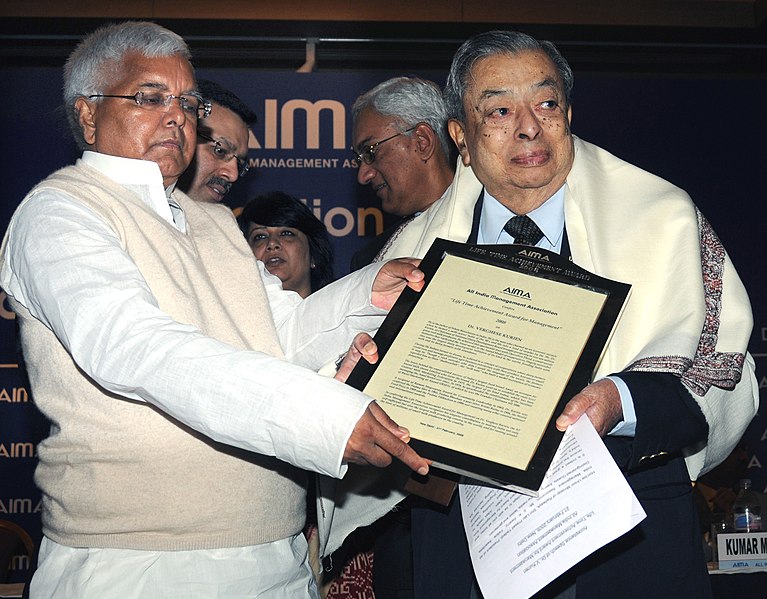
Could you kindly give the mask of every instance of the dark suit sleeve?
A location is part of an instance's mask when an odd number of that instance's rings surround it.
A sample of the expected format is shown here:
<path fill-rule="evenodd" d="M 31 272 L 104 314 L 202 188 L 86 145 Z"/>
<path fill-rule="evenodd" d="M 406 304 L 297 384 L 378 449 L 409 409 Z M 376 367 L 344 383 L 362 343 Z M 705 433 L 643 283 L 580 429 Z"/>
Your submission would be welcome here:
<path fill-rule="evenodd" d="M 694 446 L 706 442 L 708 434 L 708 425 L 702 412 L 697 403 L 678 377 L 667 373 L 631 372 L 618 372 L 614 375 L 623 380 L 631 392 L 636 412 L 636 429 L 630 452 L 625 458 L 626 462 L 618 465 L 629 471 L 640 466 L 649 466 L 653 459 L 677 453 L 686 447 Z"/>

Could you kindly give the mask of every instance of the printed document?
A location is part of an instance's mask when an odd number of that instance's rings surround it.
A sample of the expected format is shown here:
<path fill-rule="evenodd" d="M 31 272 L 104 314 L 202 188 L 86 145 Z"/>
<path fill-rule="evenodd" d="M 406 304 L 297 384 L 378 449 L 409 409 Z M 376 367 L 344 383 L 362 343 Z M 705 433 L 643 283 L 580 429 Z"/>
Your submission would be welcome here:
<path fill-rule="evenodd" d="M 507 599 L 510 587 L 514 589 L 514 598 L 527 599 L 593 552 L 629 531 L 646 517 L 644 511 L 586 415 L 568 429 L 541 487 L 539 497 L 533 497 L 480 483 L 460 485 L 460 497 L 464 523 L 475 573 L 485 599 Z"/>

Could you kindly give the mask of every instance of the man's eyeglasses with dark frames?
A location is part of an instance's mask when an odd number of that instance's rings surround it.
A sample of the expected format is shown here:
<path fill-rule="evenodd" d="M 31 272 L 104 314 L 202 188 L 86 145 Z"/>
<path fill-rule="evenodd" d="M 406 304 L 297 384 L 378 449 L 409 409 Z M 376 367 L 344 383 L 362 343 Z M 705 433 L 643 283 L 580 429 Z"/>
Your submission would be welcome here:
<path fill-rule="evenodd" d="M 249 166 L 246 159 L 240 157 L 230 150 L 226 149 L 220 141 L 197 131 L 197 136 L 201 139 L 211 143 L 214 156 L 218 159 L 225 162 L 231 160 L 232 158 L 236 159 L 238 167 L 238 172 L 239 178 L 243 176 L 249 171 Z"/>
<path fill-rule="evenodd" d="M 204 118 L 210 115 L 212 104 L 204 100 L 203 97 L 195 92 L 185 95 L 179 96 L 157 92 L 148 92 L 140 91 L 133 95 L 120 95 L 98 94 L 89 95 L 87 99 L 100 98 L 113 98 L 133 100 L 137 105 L 145 109 L 156 111 L 162 111 L 167 112 L 172 101 L 177 99 L 181 108 L 187 115 L 199 118 Z"/>
<path fill-rule="evenodd" d="M 377 148 L 382 144 L 390 140 L 414 130 L 419 125 L 416 125 L 404 131 L 400 132 L 382 140 L 376 142 L 365 147 L 359 152 L 353 148 L 351 148 L 358 166 L 364 162 L 365 164 L 370 165 L 375 161 Z"/>

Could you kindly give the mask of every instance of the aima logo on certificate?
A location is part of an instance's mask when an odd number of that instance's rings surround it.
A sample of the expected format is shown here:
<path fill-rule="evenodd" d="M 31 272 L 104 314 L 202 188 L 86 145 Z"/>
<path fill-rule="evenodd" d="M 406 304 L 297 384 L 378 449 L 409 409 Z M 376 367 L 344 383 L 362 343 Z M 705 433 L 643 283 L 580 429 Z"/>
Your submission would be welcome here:
<path fill-rule="evenodd" d="M 502 293 L 513 296 L 520 297 L 527 299 L 531 299 L 531 293 L 523 289 L 519 288 L 506 287 L 502 291 Z"/>

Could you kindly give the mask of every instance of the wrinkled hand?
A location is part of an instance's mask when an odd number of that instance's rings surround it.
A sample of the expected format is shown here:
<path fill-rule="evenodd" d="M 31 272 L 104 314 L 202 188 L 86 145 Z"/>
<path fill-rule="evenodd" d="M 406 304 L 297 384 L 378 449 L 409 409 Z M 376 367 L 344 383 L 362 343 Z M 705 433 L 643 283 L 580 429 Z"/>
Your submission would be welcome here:
<path fill-rule="evenodd" d="M 389 310 L 393 306 L 403 289 L 407 286 L 419 292 L 424 286 L 424 273 L 417 268 L 421 261 L 412 257 L 388 261 L 379 271 L 374 281 L 371 296 L 371 303 L 378 308 Z"/>
<path fill-rule="evenodd" d="M 334 377 L 338 381 L 345 382 L 362 356 L 369 364 L 375 364 L 378 360 L 378 355 L 377 346 L 368 333 L 359 333 L 355 337 L 349 350 L 345 356 Z"/>
<path fill-rule="evenodd" d="M 556 421 L 557 430 L 563 431 L 570 425 L 575 423 L 584 412 L 588 417 L 601 437 L 605 436 L 623 419 L 622 407 L 619 392 L 614 383 L 608 379 L 602 379 L 591 384 L 576 395 L 568 402 L 563 411 Z"/>
<path fill-rule="evenodd" d="M 422 475 L 428 474 L 429 462 L 420 456 L 406 444 L 411 437 L 408 430 L 397 425 L 383 410 L 377 403 L 372 402 L 355 427 L 344 451 L 344 461 L 348 463 L 367 464 L 382 467 L 388 466 L 391 462 L 393 457 L 400 460 L 411 469 Z"/>

